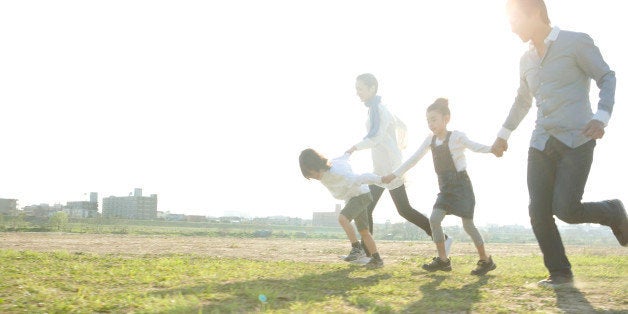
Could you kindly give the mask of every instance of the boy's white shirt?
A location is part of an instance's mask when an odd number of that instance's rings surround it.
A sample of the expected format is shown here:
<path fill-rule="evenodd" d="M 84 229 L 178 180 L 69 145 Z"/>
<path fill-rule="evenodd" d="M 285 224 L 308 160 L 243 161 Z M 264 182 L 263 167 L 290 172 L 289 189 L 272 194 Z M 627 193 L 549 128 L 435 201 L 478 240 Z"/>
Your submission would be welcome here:
<path fill-rule="evenodd" d="M 404 123 L 390 112 L 385 105 L 379 104 L 380 115 L 379 113 L 380 121 L 379 130 L 375 136 L 371 138 L 366 138 L 355 145 L 356 150 L 371 149 L 373 164 L 373 173 L 380 176 L 384 176 L 389 174 L 401 165 L 402 157 L 401 149 L 405 149 L 406 137 L 406 127 Z M 399 177 L 387 184 L 379 182 L 378 185 L 390 190 L 395 189 L 404 184 L 403 178 Z M 370 127 L 370 114 L 366 123 L 367 133 Z"/>
<path fill-rule="evenodd" d="M 449 148 L 456 168 L 458 172 L 465 170 L 467 166 L 464 151 L 466 149 L 480 153 L 491 153 L 491 146 L 488 146 L 471 141 L 464 133 L 457 131 L 452 131 L 449 141 Z M 397 169 L 393 173 L 395 176 L 400 177 L 413 167 L 414 167 L 419 160 L 431 149 L 431 142 L 434 135 L 429 135 L 413 155 Z M 443 141 L 437 138 L 435 142 L 436 146 L 442 145 Z"/>
<path fill-rule="evenodd" d="M 344 154 L 343 156 L 336 158 L 331 161 L 331 168 L 322 174 L 320 181 L 331 193 L 335 199 L 347 201 L 354 197 L 370 192 L 368 184 L 375 184 L 381 182 L 381 177 L 371 173 L 359 174 L 354 173 L 349 163 L 350 154 Z"/>

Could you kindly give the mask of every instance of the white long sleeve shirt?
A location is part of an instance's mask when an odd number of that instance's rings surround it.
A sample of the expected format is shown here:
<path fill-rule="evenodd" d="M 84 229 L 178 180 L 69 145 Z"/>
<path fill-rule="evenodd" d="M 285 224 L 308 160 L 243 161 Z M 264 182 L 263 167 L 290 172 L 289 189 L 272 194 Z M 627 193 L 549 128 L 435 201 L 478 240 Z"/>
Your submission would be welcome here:
<path fill-rule="evenodd" d="M 358 150 L 371 149 L 373 164 L 373 173 L 380 176 L 388 175 L 400 165 L 402 160 L 402 155 L 399 144 L 404 139 L 397 139 L 397 132 L 405 133 L 405 125 L 389 111 L 385 105 L 381 104 L 378 107 L 380 111 L 379 113 L 380 121 L 379 128 L 377 133 L 374 137 L 364 139 L 355 145 Z M 390 190 L 400 187 L 404 183 L 403 178 L 400 177 L 387 184 L 379 183 L 376 184 Z M 366 122 L 367 133 L 371 124 L 370 115 Z"/>
<path fill-rule="evenodd" d="M 468 149 L 475 152 L 484 153 L 491 153 L 491 146 L 488 146 L 471 141 L 464 133 L 457 131 L 452 131 L 449 141 L 449 147 L 456 169 L 458 172 L 466 170 L 466 159 L 463 150 Z M 393 173 L 395 176 L 400 177 L 417 164 L 417 163 L 427 152 L 431 150 L 431 142 L 434 135 L 429 135 L 424 141 L 414 154 L 397 169 Z M 443 144 L 443 140 L 437 138 L 435 142 L 436 146 L 439 146 Z"/>
<path fill-rule="evenodd" d="M 359 174 L 354 174 L 348 161 L 350 154 L 346 154 L 331 161 L 331 167 L 328 171 L 324 172 L 320 180 L 323 185 L 329 190 L 334 198 L 341 200 L 347 201 L 354 197 L 367 193 L 370 191 L 367 184 L 375 184 L 381 181 L 381 177 L 371 173 Z"/>

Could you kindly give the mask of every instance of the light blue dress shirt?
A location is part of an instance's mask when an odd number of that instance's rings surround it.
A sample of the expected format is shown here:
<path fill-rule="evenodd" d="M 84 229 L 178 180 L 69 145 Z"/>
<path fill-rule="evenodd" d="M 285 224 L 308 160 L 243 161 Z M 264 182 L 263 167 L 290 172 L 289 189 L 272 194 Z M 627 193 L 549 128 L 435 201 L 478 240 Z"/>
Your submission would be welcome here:
<path fill-rule="evenodd" d="M 554 27 L 545 41 L 547 48 L 544 57 L 539 57 L 533 45 L 520 59 L 520 83 L 515 101 L 505 122 L 498 136 L 507 140 L 511 132 L 517 128 L 519 124 L 529 111 L 534 97 L 537 108 L 537 116 L 530 146 L 542 151 L 551 135 L 571 148 L 575 148 L 589 141 L 582 133 L 587 123 L 594 119 L 607 124 L 613 111 L 616 81 L 615 74 L 609 67 L 588 34 L 566 31 Z M 597 112 L 593 114 L 589 97 L 591 79 L 595 80 L 600 91 Z"/>

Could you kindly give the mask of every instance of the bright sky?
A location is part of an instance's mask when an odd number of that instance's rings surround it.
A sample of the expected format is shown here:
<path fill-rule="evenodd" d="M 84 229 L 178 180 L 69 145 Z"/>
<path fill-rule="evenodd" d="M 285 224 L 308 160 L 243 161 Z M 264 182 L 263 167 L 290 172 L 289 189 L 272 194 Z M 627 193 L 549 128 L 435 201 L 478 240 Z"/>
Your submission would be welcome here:
<path fill-rule="evenodd" d="M 518 58 L 528 47 L 510 32 L 503 1 L 441 0 L 437 1 L 122 1 L 0 1 L 0 137 L 3 147 L 0 159 L 0 198 L 19 198 L 19 206 L 87 200 L 89 192 L 96 191 L 101 196 L 125 196 L 138 186 L 147 194 L 158 194 L 160 211 L 217 216 L 233 211 L 255 216 L 283 215 L 311 218 L 311 211 L 331 211 L 337 202 L 319 182 L 304 180 L 298 167 L 298 153 L 309 146 L 331 157 L 340 155 L 364 136 L 367 111 L 354 93 L 355 76 L 365 72 L 375 73 L 380 82 L 380 94 L 388 107 L 408 125 L 410 141 L 403 157 L 409 157 L 429 133 L 425 120 L 425 108 L 437 97 L 449 97 L 452 114 L 450 129 L 460 130 L 476 141 L 491 145 L 513 102 L 518 81 Z M 552 22 L 563 29 L 586 32 L 593 38 L 618 78 L 615 110 L 604 139 L 599 141 L 584 200 L 626 197 L 625 179 L 628 173 L 622 162 L 622 135 L 627 134 L 624 76 L 628 71 L 628 47 L 625 43 L 626 18 L 622 0 L 546 0 Z M 467 153 L 468 169 L 476 191 L 476 224 L 527 224 L 526 153 L 536 111 L 534 107 L 509 142 L 510 148 L 502 160 L 487 154 Z M 407 176 L 407 188 L 411 204 L 428 216 L 438 189 L 429 153 Z M 375 221 L 403 221 L 394 208 L 389 195 L 385 194 L 375 211 Z M 371 171 L 370 151 L 359 151 L 353 157 L 354 171 Z M 449 216 L 444 223 L 456 223 L 458 219 Z M 598 88 L 592 87 L 594 104 Z"/>

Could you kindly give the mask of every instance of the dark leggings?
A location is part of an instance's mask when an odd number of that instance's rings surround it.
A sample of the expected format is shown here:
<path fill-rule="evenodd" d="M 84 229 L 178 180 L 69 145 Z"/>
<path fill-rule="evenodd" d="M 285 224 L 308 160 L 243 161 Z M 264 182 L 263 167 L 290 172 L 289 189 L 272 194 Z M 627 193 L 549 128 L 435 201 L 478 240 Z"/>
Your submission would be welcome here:
<path fill-rule="evenodd" d="M 401 185 L 400 187 L 389 191 L 393 201 L 399 214 L 408 221 L 414 224 L 426 232 L 431 237 L 432 233 L 431 231 L 429 219 L 425 216 L 411 207 L 405 189 L 405 185 Z M 385 189 L 376 185 L 369 185 L 373 200 L 368 206 L 369 230 L 372 235 L 373 233 L 373 216 L 372 214 L 377 203 Z"/>

